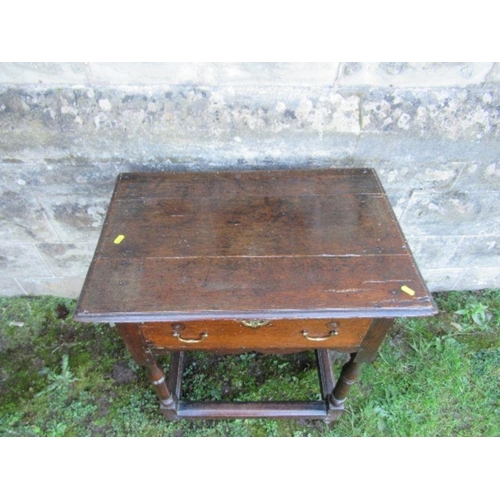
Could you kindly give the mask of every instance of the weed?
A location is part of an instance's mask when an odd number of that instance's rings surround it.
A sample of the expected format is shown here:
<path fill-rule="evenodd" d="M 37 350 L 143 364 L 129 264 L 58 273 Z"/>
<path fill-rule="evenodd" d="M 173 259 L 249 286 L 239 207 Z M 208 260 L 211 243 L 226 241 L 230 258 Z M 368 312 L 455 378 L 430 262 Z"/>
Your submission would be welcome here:
<path fill-rule="evenodd" d="M 78 380 L 72 373 L 69 368 L 69 362 L 68 355 L 63 355 L 61 365 L 61 372 L 57 373 L 48 368 L 44 368 L 40 373 L 47 376 L 50 383 L 45 389 L 37 393 L 36 396 L 37 397 L 56 391 L 66 391 L 70 387 L 72 383 Z"/>
<path fill-rule="evenodd" d="M 491 317 L 488 313 L 488 307 L 480 302 L 478 303 L 469 304 L 466 308 L 455 311 L 455 314 L 462 316 L 468 321 L 472 321 L 476 325 L 481 328 L 484 328 Z"/>

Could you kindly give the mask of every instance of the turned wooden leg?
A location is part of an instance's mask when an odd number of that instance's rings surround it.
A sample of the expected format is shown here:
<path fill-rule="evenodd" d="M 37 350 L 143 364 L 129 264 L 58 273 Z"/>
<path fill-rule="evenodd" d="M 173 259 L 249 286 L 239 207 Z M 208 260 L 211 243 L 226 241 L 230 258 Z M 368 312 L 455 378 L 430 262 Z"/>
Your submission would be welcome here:
<path fill-rule="evenodd" d="M 357 354 L 353 353 L 350 359 L 343 367 L 339 378 L 330 396 L 330 404 L 334 407 L 338 408 L 343 407 L 343 404 L 352 385 L 355 383 L 359 376 L 361 365 L 353 360 Z"/>
<path fill-rule="evenodd" d="M 162 411 L 167 418 L 175 418 L 177 403 L 176 397 L 172 395 L 168 388 L 164 371 L 158 364 L 156 358 L 145 343 L 140 331 L 139 325 L 135 324 L 122 323 L 116 325 L 119 333 L 132 357 L 136 363 L 146 368 L 149 378 L 160 401 L 160 407 Z"/>
<path fill-rule="evenodd" d="M 358 352 L 352 353 L 349 361 L 342 368 L 340 377 L 330 396 L 330 405 L 335 408 L 342 408 L 344 402 L 351 387 L 357 380 L 359 376 L 362 363 L 369 363 L 373 361 L 381 344 L 393 322 L 392 318 L 377 318 L 372 321 Z"/>
<path fill-rule="evenodd" d="M 147 368 L 149 378 L 154 388 L 157 395 L 161 402 L 162 406 L 170 406 L 173 402 L 173 396 L 170 392 L 167 386 L 166 381 L 165 374 L 162 368 L 159 367 L 155 361 L 155 364 L 146 365 L 146 370 Z"/>

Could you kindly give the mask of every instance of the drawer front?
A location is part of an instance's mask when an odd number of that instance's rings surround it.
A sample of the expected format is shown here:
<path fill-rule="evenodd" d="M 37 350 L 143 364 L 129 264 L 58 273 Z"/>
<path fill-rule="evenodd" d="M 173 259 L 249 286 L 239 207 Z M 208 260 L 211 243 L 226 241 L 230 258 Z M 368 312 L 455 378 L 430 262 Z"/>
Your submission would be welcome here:
<path fill-rule="evenodd" d="M 349 350 L 359 346 L 371 322 L 371 319 L 342 319 L 338 320 L 318 319 L 309 320 L 254 320 L 247 321 L 227 320 L 149 323 L 141 325 L 141 332 L 146 342 L 155 348 L 171 350 L 202 350 L 227 351 L 263 349 L 272 350 L 329 349 Z"/>

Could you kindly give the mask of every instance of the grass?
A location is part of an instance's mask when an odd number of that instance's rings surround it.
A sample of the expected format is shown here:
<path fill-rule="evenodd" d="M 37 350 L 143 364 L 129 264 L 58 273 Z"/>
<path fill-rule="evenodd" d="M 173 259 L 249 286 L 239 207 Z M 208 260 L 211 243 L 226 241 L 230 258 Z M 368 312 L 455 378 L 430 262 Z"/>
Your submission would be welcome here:
<path fill-rule="evenodd" d="M 335 425 L 312 421 L 253 419 L 215 421 L 211 420 L 166 422 L 159 412 L 156 397 L 142 368 L 135 365 L 114 329 L 107 325 L 74 323 L 70 317 L 76 303 L 71 300 L 53 297 L 28 297 L 0 298 L 0 436 L 500 436 L 500 290 L 484 290 L 475 292 L 452 292 L 434 294 L 441 313 L 437 317 L 399 320 L 388 335 L 375 362 L 363 368 L 359 382 L 351 390 L 344 415 Z M 186 399 L 251 400 L 319 399 L 319 389 L 314 359 L 311 353 L 282 356 L 266 356 L 255 353 L 227 356 L 220 356 L 199 353 L 191 355 L 183 386 Z M 338 355 L 337 374 L 344 358 Z M 167 355 L 162 361 L 167 368 L 169 359 Z"/>

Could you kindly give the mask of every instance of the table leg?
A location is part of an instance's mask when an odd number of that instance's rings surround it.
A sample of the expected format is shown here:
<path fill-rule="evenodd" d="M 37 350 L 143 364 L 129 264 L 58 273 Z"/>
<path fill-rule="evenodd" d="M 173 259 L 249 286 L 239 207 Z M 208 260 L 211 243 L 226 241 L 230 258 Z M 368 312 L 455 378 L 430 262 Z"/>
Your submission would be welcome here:
<path fill-rule="evenodd" d="M 360 372 L 362 363 L 369 363 L 374 360 L 381 344 L 393 322 L 393 319 L 387 318 L 377 318 L 372 321 L 367 333 L 361 344 L 360 348 L 356 353 L 352 353 L 348 362 L 344 364 L 339 378 L 330 396 L 330 404 L 337 409 L 342 407 L 351 387 L 358 379 Z"/>
<path fill-rule="evenodd" d="M 119 333 L 132 357 L 136 363 L 146 368 L 149 378 L 160 401 L 160 407 L 165 416 L 172 419 L 176 418 L 177 402 L 177 398 L 169 391 L 163 369 L 159 366 L 156 358 L 149 348 L 145 344 L 141 334 L 139 325 L 135 324 L 122 323 L 116 325 Z"/>
<path fill-rule="evenodd" d="M 330 402 L 333 407 L 338 408 L 343 407 L 344 402 L 351 387 L 355 383 L 359 376 L 361 365 L 354 361 L 356 353 L 352 353 L 350 359 L 342 368 L 340 376 L 330 396 Z"/>
<path fill-rule="evenodd" d="M 369 363 L 374 360 L 381 344 L 394 321 L 394 318 L 376 318 L 378 319 L 373 319 L 367 332 L 355 357 L 355 361 L 358 363 Z"/>

